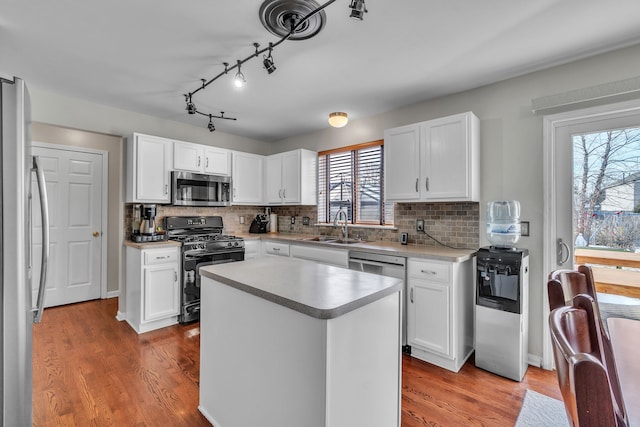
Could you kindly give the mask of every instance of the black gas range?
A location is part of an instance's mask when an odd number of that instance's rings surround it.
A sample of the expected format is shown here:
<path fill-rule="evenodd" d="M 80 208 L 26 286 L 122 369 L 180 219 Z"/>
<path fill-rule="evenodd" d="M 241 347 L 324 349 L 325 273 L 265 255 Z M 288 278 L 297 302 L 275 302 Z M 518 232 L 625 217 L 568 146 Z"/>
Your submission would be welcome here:
<path fill-rule="evenodd" d="M 221 216 L 202 216 L 198 217 L 165 217 L 164 224 L 168 239 L 182 242 L 181 261 L 182 266 L 181 285 L 181 313 L 179 317 L 179 323 L 188 323 L 199 319 L 201 278 L 199 272 L 200 267 L 210 265 L 244 260 L 244 238 L 222 234 L 223 228 L 223 221 Z"/>

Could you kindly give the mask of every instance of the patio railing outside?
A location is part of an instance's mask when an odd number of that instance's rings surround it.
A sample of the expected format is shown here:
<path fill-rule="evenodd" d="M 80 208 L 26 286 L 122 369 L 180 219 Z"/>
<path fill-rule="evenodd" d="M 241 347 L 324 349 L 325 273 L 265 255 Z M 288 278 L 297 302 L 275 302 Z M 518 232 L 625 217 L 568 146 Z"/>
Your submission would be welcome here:
<path fill-rule="evenodd" d="M 596 284 L 596 290 L 599 292 L 626 296 L 636 298 L 640 298 L 640 253 L 624 252 L 620 251 L 585 248 L 575 248 L 574 260 L 576 265 L 586 264 L 591 266 Z"/>

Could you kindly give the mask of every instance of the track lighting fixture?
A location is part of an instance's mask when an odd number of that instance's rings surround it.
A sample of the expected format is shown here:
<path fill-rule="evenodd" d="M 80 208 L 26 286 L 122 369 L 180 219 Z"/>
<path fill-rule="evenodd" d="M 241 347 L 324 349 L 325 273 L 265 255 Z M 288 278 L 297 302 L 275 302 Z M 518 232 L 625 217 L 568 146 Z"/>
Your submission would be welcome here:
<path fill-rule="evenodd" d="M 272 48 L 270 48 L 267 56 L 263 56 L 263 65 L 266 70 L 268 74 L 272 74 L 276 69 L 272 56 Z"/>
<path fill-rule="evenodd" d="M 234 78 L 234 85 L 238 88 L 239 88 L 243 87 L 246 82 L 246 81 L 245 77 L 241 71 L 241 64 L 240 60 L 238 60 L 237 65 L 238 70 Z"/>
<path fill-rule="evenodd" d="M 197 110 L 196 106 L 195 105 L 191 100 L 191 95 L 189 94 L 190 95 L 185 95 L 186 99 L 186 109 L 189 115 L 190 114 L 195 114 Z"/>
<path fill-rule="evenodd" d="M 263 66 L 268 74 L 272 74 L 276 69 L 272 55 L 272 50 L 287 40 L 303 40 L 314 36 L 323 28 L 325 16 L 324 9 L 337 0 L 329 0 L 320 5 L 313 0 L 264 0 L 259 13 L 269 15 L 271 19 L 261 16 L 264 25 L 272 33 L 280 36 L 279 40 L 270 44 L 267 48 L 259 49 L 259 43 L 252 43 L 256 51 L 242 60 L 237 60 L 235 65 L 230 67 L 228 62 L 223 62 L 224 70 L 209 80 L 203 79 L 200 87 L 184 95 L 188 114 L 198 114 L 210 117 L 208 128 L 210 132 L 216 131 L 212 119 L 237 120 L 231 117 L 225 117 L 223 112 L 218 115 L 199 112 L 192 100 L 192 96 L 205 89 L 212 83 L 236 68 L 234 83 L 236 87 L 241 87 L 247 82 L 241 70 L 241 66 L 247 61 L 264 53 L 263 58 Z M 364 0 L 351 0 L 350 6 L 351 12 L 350 17 L 355 19 L 362 20 L 364 15 L 367 11 Z M 335 112 L 330 114 L 329 122 L 334 126 L 340 127 L 345 125 L 348 119 L 346 113 Z M 332 120 L 337 119 L 343 122 L 339 125 L 334 125 Z M 274 24 L 281 28 L 270 28 Z M 276 16 L 275 22 L 270 21 Z"/>
<path fill-rule="evenodd" d="M 363 0 L 351 0 L 351 3 L 349 7 L 352 9 L 350 16 L 351 18 L 362 21 L 363 19 L 364 13 L 368 12 L 365 5 L 365 1 Z"/>

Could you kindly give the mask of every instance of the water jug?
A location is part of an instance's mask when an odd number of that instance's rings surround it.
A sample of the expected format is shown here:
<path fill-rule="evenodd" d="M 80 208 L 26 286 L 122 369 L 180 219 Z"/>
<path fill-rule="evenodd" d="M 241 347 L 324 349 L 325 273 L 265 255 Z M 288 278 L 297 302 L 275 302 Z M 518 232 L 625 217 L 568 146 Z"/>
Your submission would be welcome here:
<path fill-rule="evenodd" d="M 520 214 L 520 205 L 518 201 L 513 200 L 511 201 L 498 201 L 488 202 L 487 207 L 487 222 L 486 226 L 487 238 L 493 246 L 502 247 L 514 247 L 521 235 Z"/>

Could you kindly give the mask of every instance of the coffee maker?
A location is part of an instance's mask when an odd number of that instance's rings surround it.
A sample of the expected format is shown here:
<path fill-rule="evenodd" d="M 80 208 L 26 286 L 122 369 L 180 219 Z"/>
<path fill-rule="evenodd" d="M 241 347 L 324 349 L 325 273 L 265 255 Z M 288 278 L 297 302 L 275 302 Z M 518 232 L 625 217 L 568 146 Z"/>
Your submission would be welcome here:
<path fill-rule="evenodd" d="M 155 235 L 155 226 L 156 208 L 156 204 L 150 204 L 148 205 L 143 205 L 142 210 L 140 225 L 140 234 L 147 235 Z"/>

